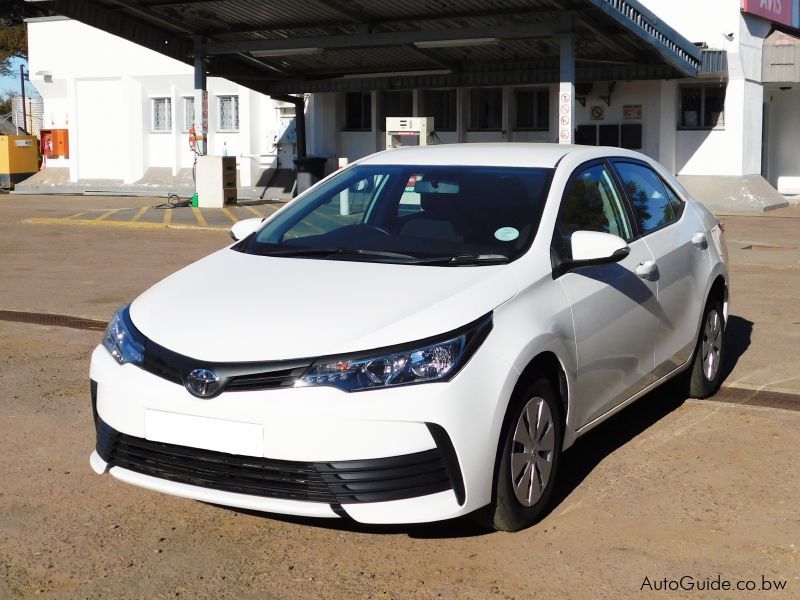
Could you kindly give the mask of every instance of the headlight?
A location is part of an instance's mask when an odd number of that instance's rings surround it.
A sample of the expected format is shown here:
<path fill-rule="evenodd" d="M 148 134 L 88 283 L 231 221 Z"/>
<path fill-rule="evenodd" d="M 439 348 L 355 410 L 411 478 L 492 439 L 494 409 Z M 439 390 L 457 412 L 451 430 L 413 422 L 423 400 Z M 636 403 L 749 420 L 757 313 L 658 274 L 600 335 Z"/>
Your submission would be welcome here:
<path fill-rule="evenodd" d="M 144 347 L 141 335 L 132 324 L 129 313 L 129 304 L 115 312 L 108 326 L 102 343 L 119 364 L 131 363 L 137 365 L 142 365 L 144 354 Z"/>
<path fill-rule="evenodd" d="M 469 359 L 491 330 L 492 318 L 490 314 L 466 326 L 439 337 L 441 341 L 427 340 L 373 353 L 322 359 L 313 363 L 298 381 L 297 386 L 332 386 L 348 392 L 437 381 L 446 381 L 452 378 Z"/>

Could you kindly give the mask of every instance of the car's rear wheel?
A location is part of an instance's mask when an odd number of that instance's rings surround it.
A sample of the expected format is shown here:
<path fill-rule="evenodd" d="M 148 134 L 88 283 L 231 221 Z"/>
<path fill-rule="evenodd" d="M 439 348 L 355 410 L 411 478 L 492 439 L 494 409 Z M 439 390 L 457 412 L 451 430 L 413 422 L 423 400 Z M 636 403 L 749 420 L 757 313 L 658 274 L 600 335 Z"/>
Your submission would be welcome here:
<path fill-rule="evenodd" d="M 722 303 L 718 300 L 711 299 L 708 303 L 705 310 L 689 375 L 689 396 L 700 399 L 707 398 L 715 394 L 720 388 L 722 376 L 722 363 L 724 356 L 724 336 L 725 324 Z"/>
<path fill-rule="evenodd" d="M 518 531 L 534 523 L 542 514 L 548 503 L 554 487 L 563 440 L 563 424 L 561 403 L 548 378 L 538 377 L 522 393 L 516 394 L 509 409 L 502 434 L 495 476 L 495 487 L 492 503 L 476 516 L 483 525 L 502 531 Z"/>

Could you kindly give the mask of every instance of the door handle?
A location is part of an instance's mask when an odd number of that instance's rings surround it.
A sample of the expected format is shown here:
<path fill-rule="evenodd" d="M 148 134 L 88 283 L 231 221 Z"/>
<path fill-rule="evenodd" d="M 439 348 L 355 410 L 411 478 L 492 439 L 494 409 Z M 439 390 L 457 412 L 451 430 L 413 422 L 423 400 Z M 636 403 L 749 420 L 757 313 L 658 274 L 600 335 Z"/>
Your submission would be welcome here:
<path fill-rule="evenodd" d="M 707 246 L 707 238 L 705 232 L 696 232 L 691 239 L 692 244 L 701 249 L 705 249 Z"/>
<path fill-rule="evenodd" d="M 646 278 L 651 275 L 656 271 L 656 262 L 653 260 L 645 260 L 636 265 L 635 271 L 638 276 L 642 278 Z"/>

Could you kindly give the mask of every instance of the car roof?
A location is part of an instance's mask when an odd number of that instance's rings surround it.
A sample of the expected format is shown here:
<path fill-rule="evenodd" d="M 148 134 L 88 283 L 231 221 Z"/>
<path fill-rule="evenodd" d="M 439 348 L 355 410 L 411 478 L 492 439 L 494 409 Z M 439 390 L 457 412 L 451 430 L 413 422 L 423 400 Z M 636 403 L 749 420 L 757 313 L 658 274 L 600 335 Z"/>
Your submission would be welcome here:
<path fill-rule="evenodd" d="M 586 160 L 604 156 L 635 155 L 639 154 L 617 148 L 571 145 L 551 143 L 530 143 L 498 142 L 496 143 L 476 143 L 440 144 L 425 146 L 412 146 L 389 149 L 369 156 L 359 161 L 359 164 L 370 165 L 388 164 L 399 165 L 440 165 L 493 166 L 554 168 L 567 154 L 585 155 Z"/>

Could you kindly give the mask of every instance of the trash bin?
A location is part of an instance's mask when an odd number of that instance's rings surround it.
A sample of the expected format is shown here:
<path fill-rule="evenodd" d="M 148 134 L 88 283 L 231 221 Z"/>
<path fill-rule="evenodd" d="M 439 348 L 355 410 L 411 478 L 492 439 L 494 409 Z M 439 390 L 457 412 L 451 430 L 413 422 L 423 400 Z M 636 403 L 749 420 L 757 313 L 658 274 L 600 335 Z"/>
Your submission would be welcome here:
<path fill-rule="evenodd" d="M 325 166 L 328 158 L 324 156 L 305 156 L 307 157 L 298 158 L 294 160 L 296 166 L 297 178 L 297 183 L 296 190 L 298 194 L 303 192 L 325 176 Z"/>

